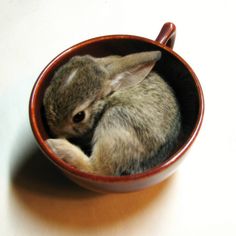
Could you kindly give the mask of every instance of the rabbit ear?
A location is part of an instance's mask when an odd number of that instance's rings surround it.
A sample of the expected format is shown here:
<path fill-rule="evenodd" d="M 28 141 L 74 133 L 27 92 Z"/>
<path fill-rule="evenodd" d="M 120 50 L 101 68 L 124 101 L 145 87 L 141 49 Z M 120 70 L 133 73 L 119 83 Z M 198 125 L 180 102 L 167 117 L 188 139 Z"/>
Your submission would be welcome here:
<path fill-rule="evenodd" d="M 111 86 L 113 91 L 120 89 L 129 87 L 139 83 L 148 75 L 154 66 L 157 60 L 159 60 L 161 56 L 161 52 L 159 51 L 149 51 L 151 52 L 146 52 L 131 54 L 117 59 L 112 62 L 113 63 L 107 65 L 107 69 L 110 73 L 111 77 Z"/>
<path fill-rule="evenodd" d="M 112 64 L 116 62 L 117 60 L 118 59 L 122 57 L 117 55 L 111 55 L 113 56 L 108 56 L 100 58 L 94 58 L 95 61 L 99 63 L 99 64 L 105 66 L 103 67 L 107 67 Z"/>

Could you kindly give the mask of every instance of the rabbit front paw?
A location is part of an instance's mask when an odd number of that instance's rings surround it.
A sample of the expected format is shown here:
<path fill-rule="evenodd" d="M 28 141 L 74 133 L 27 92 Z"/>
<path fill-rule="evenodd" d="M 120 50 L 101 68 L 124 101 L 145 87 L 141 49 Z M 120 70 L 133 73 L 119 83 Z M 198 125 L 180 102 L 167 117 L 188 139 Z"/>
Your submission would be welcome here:
<path fill-rule="evenodd" d="M 65 139 L 47 139 L 46 142 L 47 144 L 51 149 L 57 156 L 59 158 L 66 162 L 70 162 L 74 157 L 74 153 L 73 150 L 74 148 L 72 144 L 70 143 Z"/>
<path fill-rule="evenodd" d="M 89 159 L 83 152 L 80 148 L 72 144 L 68 141 L 65 139 L 47 139 L 46 142 L 47 144 L 57 156 L 57 157 L 71 165 L 81 170 L 82 171 L 93 173 L 94 171 L 93 166 Z"/>

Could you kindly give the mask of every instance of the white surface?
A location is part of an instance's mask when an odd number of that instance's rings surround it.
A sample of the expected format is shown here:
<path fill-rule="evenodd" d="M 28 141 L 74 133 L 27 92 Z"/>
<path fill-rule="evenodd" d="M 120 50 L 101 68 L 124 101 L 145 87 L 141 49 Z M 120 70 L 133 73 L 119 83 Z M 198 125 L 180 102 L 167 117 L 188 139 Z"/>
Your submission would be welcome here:
<path fill-rule="evenodd" d="M 236 193 L 235 188 L 236 170 L 236 124 L 235 106 L 236 98 L 235 57 L 236 53 L 235 42 L 236 38 L 235 27 L 236 18 L 234 1 L 182 1 L 135 1 L 121 0 L 117 1 L 105 0 L 68 1 L 28 0 L 23 1 L 9 0 L 2 0 L 0 12 L 0 50 L 1 54 L 0 75 L 0 139 L 1 143 L 0 188 L 0 236 L 55 235 L 156 235 L 160 236 L 179 235 L 236 235 Z M 95 36 L 110 34 L 132 34 L 154 39 L 165 21 L 173 21 L 177 27 L 177 35 L 175 49 L 193 68 L 200 80 L 205 94 L 206 109 L 204 122 L 200 133 L 187 158 L 175 175 L 162 184 L 138 193 L 99 195 L 78 188 L 64 178 L 42 155 L 37 149 L 28 123 L 28 100 L 33 85 L 37 77 L 46 64 L 60 52 L 73 44 Z"/>

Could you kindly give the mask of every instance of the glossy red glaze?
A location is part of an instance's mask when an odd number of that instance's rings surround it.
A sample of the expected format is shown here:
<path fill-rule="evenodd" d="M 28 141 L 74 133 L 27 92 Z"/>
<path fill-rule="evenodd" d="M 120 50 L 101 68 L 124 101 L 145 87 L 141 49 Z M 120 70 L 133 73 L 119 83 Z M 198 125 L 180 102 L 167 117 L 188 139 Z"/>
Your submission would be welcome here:
<path fill-rule="evenodd" d="M 165 45 L 170 48 L 173 49 L 176 35 L 176 26 L 172 23 L 165 23 L 162 28 L 159 34 L 155 40 L 161 44 Z"/>
<path fill-rule="evenodd" d="M 197 77 L 189 65 L 177 54 L 171 49 L 174 45 L 176 28 L 173 23 L 166 23 L 155 41 L 141 37 L 129 35 L 113 35 L 94 38 L 75 45 L 61 53 L 48 64 L 39 76 L 33 88 L 30 100 L 29 109 L 29 113 L 31 126 L 36 139 L 41 149 L 50 160 L 63 171 L 66 176 L 83 187 L 100 192 L 126 192 L 139 190 L 158 183 L 165 179 L 173 173 L 183 159 L 185 153 L 189 148 L 195 139 L 201 126 L 204 112 L 204 100 L 201 86 Z M 182 115 L 182 121 L 183 125 L 178 145 L 169 158 L 161 164 L 143 173 L 134 175 L 117 177 L 111 176 L 99 176 L 86 173 L 80 171 L 74 167 L 60 160 L 44 142 L 50 135 L 44 120 L 42 99 L 45 91 L 55 70 L 73 56 L 88 54 L 99 57 L 115 54 L 125 55 L 131 53 L 146 50 L 162 50 L 162 58 L 157 64 L 154 69 L 158 71 L 167 81 L 173 88 L 179 101 Z"/>

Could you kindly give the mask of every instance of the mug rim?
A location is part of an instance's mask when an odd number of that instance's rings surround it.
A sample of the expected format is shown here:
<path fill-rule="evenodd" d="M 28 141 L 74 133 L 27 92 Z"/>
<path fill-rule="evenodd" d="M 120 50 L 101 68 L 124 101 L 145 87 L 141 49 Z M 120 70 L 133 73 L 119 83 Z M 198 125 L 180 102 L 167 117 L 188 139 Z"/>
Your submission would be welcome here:
<path fill-rule="evenodd" d="M 158 42 L 147 38 L 133 35 L 123 34 L 117 34 L 115 35 L 109 35 L 101 36 L 89 39 L 76 44 L 70 47 L 58 54 L 55 58 L 51 60 L 48 64 L 42 71 L 38 77 L 34 85 L 30 96 L 29 109 L 29 117 L 32 131 L 41 149 L 51 161 L 64 171 L 68 172 L 78 177 L 83 178 L 87 180 L 103 182 L 124 182 L 146 178 L 162 172 L 167 169 L 180 159 L 184 154 L 191 146 L 196 138 L 198 134 L 202 124 L 204 113 L 205 108 L 203 91 L 200 83 L 196 75 L 188 63 L 180 56 L 169 47 Z M 58 62 L 62 61 L 64 57 L 72 52 L 91 44 L 112 39 L 125 39 L 136 40 L 149 43 L 157 46 L 167 51 L 179 61 L 180 61 L 189 72 L 192 78 L 197 89 L 198 98 L 199 102 L 199 110 L 197 119 L 193 129 L 191 133 L 188 137 L 186 141 L 180 146 L 176 152 L 170 155 L 168 159 L 157 166 L 145 171 L 141 173 L 123 176 L 105 176 L 92 174 L 81 171 L 75 167 L 65 162 L 58 158 L 48 146 L 45 142 L 41 134 L 40 130 L 38 126 L 36 113 L 35 111 L 36 103 L 39 93 L 42 84 L 47 77 L 47 76 L 56 66 Z"/>

